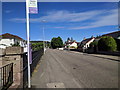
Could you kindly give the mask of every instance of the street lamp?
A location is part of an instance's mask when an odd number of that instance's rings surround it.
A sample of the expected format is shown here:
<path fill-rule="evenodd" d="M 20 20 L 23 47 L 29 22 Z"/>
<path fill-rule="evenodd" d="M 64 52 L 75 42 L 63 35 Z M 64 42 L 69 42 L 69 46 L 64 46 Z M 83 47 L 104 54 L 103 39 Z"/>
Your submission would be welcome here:
<path fill-rule="evenodd" d="M 46 51 L 45 44 L 45 37 L 44 30 L 45 28 L 44 23 L 47 21 L 45 20 L 40 21 L 43 23 L 43 45 L 44 53 L 45 55 L 45 49 Z"/>

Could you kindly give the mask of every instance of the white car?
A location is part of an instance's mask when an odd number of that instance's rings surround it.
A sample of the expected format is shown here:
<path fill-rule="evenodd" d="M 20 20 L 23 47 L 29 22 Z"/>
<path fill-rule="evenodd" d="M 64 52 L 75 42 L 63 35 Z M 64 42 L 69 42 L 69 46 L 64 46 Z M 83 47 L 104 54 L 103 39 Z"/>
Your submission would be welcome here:
<path fill-rule="evenodd" d="M 64 50 L 64 48 L 58 48 L 58 50 Z"/>

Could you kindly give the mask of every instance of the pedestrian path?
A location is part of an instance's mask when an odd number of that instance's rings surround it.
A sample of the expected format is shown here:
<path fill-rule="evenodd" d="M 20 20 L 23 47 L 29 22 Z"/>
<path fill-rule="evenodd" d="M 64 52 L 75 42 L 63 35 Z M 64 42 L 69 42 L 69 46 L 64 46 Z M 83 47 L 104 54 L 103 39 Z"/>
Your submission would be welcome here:
<path fill-rule="evenodd" d="M 120 61 L 120 56 L 115 56 L 109 55 L 97 54 L 91 54 L 80 52 L 72 51 L 68 51 L 70 52 L 80 54 L 84 54 L 91 55 L 97 57 L 102 58 L 106 59 L 104 58 L 109 59 L 117 61 Z"/>
<path fill-rule="evenodd" d="M 120 56 L 117 56 L 107 55 L 95 54 L 89 54 L 97 57 L 105 58 L 113 60 L 120 61 Z"/>

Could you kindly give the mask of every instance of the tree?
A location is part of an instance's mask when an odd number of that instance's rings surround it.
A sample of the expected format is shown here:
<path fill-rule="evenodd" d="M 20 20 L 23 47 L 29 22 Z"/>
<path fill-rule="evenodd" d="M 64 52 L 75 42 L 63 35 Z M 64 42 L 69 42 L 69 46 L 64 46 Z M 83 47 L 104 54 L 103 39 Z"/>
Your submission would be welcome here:
<path fill-rule="evenodd" d="M 101 51 L 116 51 L 117 50 L 117 46 L 116 42 L 113 37 L 107 36 L 105 36 L 101 38 L 98 42 L 98 49 Z"/>
<path fill-rule="evenodd" d="M 53 37 L 55 38 L 52 38 L 51 42 L 51 46 L 53 49 L 57 48 L 61 48 L 63 45 L 63 39 L 62 41 L 61 37 L 56 37 L 58 38 Z"/>
<path fill-rule="evenodd" d="M 71 36 L 71 41 L 73 41 L 73 38 Z"/>
<path fill-rule="evenodd" d="M 70 39 L 68 36 L 67 43 Z"/>

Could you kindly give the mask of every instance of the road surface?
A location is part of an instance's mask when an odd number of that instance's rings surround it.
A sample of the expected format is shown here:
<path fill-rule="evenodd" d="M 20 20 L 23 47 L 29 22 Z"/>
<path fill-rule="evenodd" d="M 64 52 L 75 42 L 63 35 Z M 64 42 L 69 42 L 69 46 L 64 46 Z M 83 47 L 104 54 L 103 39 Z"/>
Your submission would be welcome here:
<path fill-rule="evenodd" d="M 56 88 L 118 88 L 118 61 L 111 60 L 103 58 L 95 57 L 94 56 L 81 53 L 76 53 L 68 51 L 62 51 L 50 49 L 48 49 L 45 54 L 41 59 L 41 60 L 33 74 L 31 81 L 32 82 L 32 86 L 36 88 Z"/>

